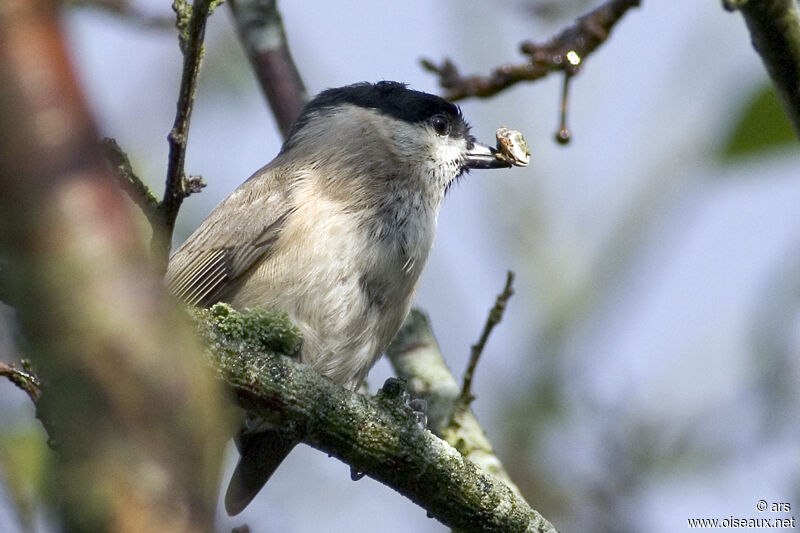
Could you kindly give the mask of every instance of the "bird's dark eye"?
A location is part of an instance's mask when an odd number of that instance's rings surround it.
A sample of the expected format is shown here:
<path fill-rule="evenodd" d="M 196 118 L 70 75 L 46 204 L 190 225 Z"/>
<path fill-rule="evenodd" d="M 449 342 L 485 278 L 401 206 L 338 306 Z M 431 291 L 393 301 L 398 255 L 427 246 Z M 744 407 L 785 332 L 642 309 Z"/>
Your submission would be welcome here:
<path fill-rule="evenodd" d="M 431 118 L 431 124 L 435 131 L 438 135 L 445 136 L 450 133 L 450 123 L 447 118 L 442 115 L 436 115 Z"/>

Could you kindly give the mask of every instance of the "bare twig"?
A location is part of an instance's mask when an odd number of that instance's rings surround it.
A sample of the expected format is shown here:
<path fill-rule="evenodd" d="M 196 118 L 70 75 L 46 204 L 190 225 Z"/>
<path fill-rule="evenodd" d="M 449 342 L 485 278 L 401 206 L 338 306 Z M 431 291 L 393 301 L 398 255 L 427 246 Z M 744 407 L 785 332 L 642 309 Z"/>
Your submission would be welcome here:
<path fill-rule="evenodd" d="M 290 126 L 300 113 L 308 99 L 307 91 L 289 50 L 281 16 L 278 10 L 276 0 L 231 0 L 230 4 L 235 18 L 238 33 L 282 134 L 285 138 Z"/>
<path fill-rule="evenodd" d="M 555 136 L 556 141 L 561 144 L 567 144 L 571 138 L 571 134 L 567 124 L 568 101 L 569 91 L 569 85 L 572 75 L 571 73 L 565 72 L 563 77 L 560 109 L 559 118 L 559 126 Z"/>
<path fill-rule="evenodd" d="M 128 156 L 113 138 L 104 138 L 102 144 L 105 157 L 123 189 L 144 214 L 153 228 L 157 227 L 161 224 L 160 205 L 159 200 L 153 192 L 134 172 Z"/>
<path fill-rule="evenodd" d="M 585 59 L 597 48 L 607 40 L 613 27 L 629 9 L 640 5 L 640 0 L 611 0 L 578 19 L 574 25 L 566 29 L 543 45 L 525 41 L 520 45 L 521 51 L 529 57 L 527 62 L 516 65 L 505 65 L 497 68 L 488 76 L 462 76 L 453 62 L 446 58 L 440 66 L 427 59 L 422 60 L 423 67 L 439 76 L 439 83 L 445 90 L 445 97 L 451 100 L 457 100 L 472 96 L 489 97 L 518 82 L 535 80 L 555 71 L 563 71 L 569 74 L 577 73 Z"/>
<path fill-rule="evenodd" d="M 489 336 L 496 325 L 501 322 L 507 303 L 514 292 L 512 286 L 514 278 L 514 272 L 508 271 L 505 285 L 503 291 L 498 295 L 494 305 L 490 311 L 478 342 L 471 347 L 471 353 L 467 368 L 464 374 L 460 397 L 460 401 L 464 406 L 469 405 L 474 398 L 472 391 L 472 383 L 475 370 L 479 359 L 485 346 Z"/>
<path fill-rule="evenodd" d="M 800 138 L 800 9 L 796 0 L 723 0 L 724 7 L 731 11 L 737 9 L 741 12 L 749 29 L 754 47 L 760 55 L 781 99 L 786 112 L 794 127 L 796 133 Z"/>
<path fill-rule="evenodd" d="M 68 0 L 67 4 L 77 7 L 93 9 L 99 10 L 105 12 L 142 28 L 158 30 L 171 30 L 175 28 L 174 18 L 156 15 L 152 15 L 139 11 L 130 5 L 129 0 Z"/>
<path fill-rule="evenodd" d="M 198 178 L 191 180 L 186 177 L 184 167 L 190 120 L 195 96 L 200 65 L 204 52 L 204 38 L 207 19 L 216 4 L 215 0 L 195 0 L 194 4 L 188 4 L 186 0 L 174 0 L 173 7 L 176 13 L 180 47 L 184 57 L 182 76 L 174 125 L 168 136 L 170 150 L 165 189 L 162 202 L 163 226 L 164 233 L 158 244 L 154 239 L 154 245 L 158 248 L 156 256 L 166 262 L 176 218 L 183 200 L 189 195 L 197 190 Z"/>
<path fill-rule="evenodd" d="M 14 364 L 6 364 L 0 361 L 0 376 L 5 377 L 28 395 L 34 405 L 38 404 L 41 394 L 41 383 L 37 375 L 30 368 L 26 361 L 21 361 L 23 369 L 17 369 Z"/>

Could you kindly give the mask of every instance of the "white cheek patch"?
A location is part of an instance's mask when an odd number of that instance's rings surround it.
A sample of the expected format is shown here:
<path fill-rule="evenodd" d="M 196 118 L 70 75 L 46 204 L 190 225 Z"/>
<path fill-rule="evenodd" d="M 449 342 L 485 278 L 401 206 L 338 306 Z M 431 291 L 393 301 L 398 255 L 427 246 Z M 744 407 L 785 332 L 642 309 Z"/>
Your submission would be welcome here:
<path fill-rule="evenodd" d="M 458 139 L 447 137 L 443 138 L 437 136 L 429 146 L 433 146 L 433 151 L 430 163 L 432 166 L 429 171 L 429 175 L 436 184 L 436 188 L 442 192 L 446 191 L 454 180 L 461 174 L 464 158 L 466 151 L 466 141 L 463 139 Z"/>
<path fill-rule="evenodd" d="M 438 162 L 447 164 L 449 165 L 455 163 L 460 164 L 463 155 L 466 151 L 465 141 L 462 139 L 456 139 L 447 138 L 441 139 L 435 144 L 436 148 L 435 158 Z"/>

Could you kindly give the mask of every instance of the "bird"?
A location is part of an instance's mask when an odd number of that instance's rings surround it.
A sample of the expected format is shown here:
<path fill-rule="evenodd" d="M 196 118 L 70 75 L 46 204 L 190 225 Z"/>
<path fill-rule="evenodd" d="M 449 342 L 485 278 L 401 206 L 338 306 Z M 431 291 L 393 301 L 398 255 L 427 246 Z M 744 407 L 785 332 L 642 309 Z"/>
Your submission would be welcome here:
<path fill-rule="evenodd" d="M 458 106 L 438 96 L 410 89 L 406 84 L 391 81 L 363 82 L 322 91 L 308 103 L 290 128 L 278 155 L 225 198 L 170 257 L 164 283 L 186 305 L 205 307 L 224 301 L 236 309 L 277 309 L 286 313 L 303 334 L 299 360 L 342 386 L 355 391 L 395 335 L 409 311 L 435 236 L 438 214 L 448 188 L 471 169 L 509 168 L 513 165 L 494 148 L 476 141 Z M 225 509 L 231 517 L 244 510 L 297 443 L 264 424 L 244 424 L 235 438 L 240 457 L 225 496 Z"/>

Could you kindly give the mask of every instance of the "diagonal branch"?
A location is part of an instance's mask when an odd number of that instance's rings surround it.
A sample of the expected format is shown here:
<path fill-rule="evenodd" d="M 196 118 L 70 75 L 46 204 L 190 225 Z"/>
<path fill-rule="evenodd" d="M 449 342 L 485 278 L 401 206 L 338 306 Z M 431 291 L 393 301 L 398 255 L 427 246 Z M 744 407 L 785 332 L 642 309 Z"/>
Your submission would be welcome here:
<path fill-rule="evenodd" d="M 474 399 L 472 392 L 472 381 L 476 367 L 491 332 L 501 321 L 508 301 L 514 293 L 513 289 L 514 271 L 508 271 L 505 285 L 503 290 L 497 297 L 494 305 L 490 311 L 478 342 L 471 347 L 471 353 L 467 368 L 464 374 L 460 397 L 460 402 L 465 406 L 469 405 Z"/>
<path fill-rule="evenodd" d="M 285 139 L 291 125 L 300 113 L 308 100 L 307 91 L 290 52 L 281 16 L 278 10 L 276 0 L 231 0 L 230 4 L 240 38 L 281 132 Z"/>
<path fill-rule="evenodd" d="M 739 9 L 743 16 L 750 32 L 753 44 L 760 56 L 776 88 L 788 117 L 793 124 L 796 133 L 800 138 L 800 8 L 796 0 L 723 0 L 724 7 L 729 10 Z"/>
<path fill-rule="evenodd" d="M 41 396 L 41 383 L 39 378 L 29 367 L 26 361 L 23 360 L 22 364 L 23 368 L 19 369 L 12 364 L 7 364 L 0 361 L 0 376 L 5 377 L 15 385 L 26 393 L 35 406 L 37 405 Z"/>
<path fill-rule="evenodd" d="M 152 228 L 158 228 L 161 222 L 160 213 L 160 202 L 153 192 L 134 172 L 128 156 L 113 138 L 104 138 L 102 144 L 104 155 L 119 183 L 134 203 L 139 207 L 146 217 Z"/>
<path fill-rule="evenodd" d="M 521 497 L 521 493 L 495 453 L 491 444 L 469 406 L 462 403 L 459 385 L 444 360 L 432 331 L 428 317 L 420 309 L 413 309 L 387 351 L 387 355 L 397 375 L 407 381 L 412 396 L 425 399 L 427 403 L 428 429 L 457 449 L 462 455 L 485 471 L 505 483 L 510 489 Z"/>
<path fill-rule="evenodd" d="M 566 29 L 546 43 L 538 44 L 528 41 L 520 45 L 521 52 L 528 56 L 528 62 L 515 65 L 510 64 L 498 67 L 488 76 L 462 76 L 454 63 L 447 59 L 439 66 L 427 59 L 422 59 L 422 64 L 425 69 L 438 75 L 441 87 L 445 89 L 445 97 L 450 100 L 458 100 L 469 97 L 489 97 L 521 81 L 531 81 L 541 78 L 554 71 L 562 71 L 569 75 L 575 74 L 588 56 L 607 40 L 614 26 L 630 8 L 640 6 L 640 0 L 611 0 L 578 19 L 574 25 Z"/>
<path fill-rule="evenodd" d="M 258 347 L 258 343 L 270 345 L 275 341 L 247 343 L 252 327 L 240 328 L 236 311 L 223 304 L 198 312 L 207 340 L 211 341 L 209 360 L 219 376 L 233 391 L 239 405 L 268 419 L 279 413 L 283 422 L 282 431 L 350 465 L 353 469 L 387 485 L 415 502 L 447 526 L 467 532 L 556 532 L 555 528 L 524 501 L 517 491 L 495 476 L 488 474 L 444 441 L 418 426 L 403 399 L 404 388 L 399 380 L 390 379 L 376 397 L 370 398 L 343 388 L 322 377 L 310 367 Z M 262 311 L 253 311 L 260 313 L 270 322 L 263 327 L 275 333 L 279 343 L 292 347 L 281 321 Z M 244 340 L 237 331 L 245 332 Z M 250 320 L 247 313 L 240 315 Z M 233 316 L 233 327 L 228 321 Z"/>

